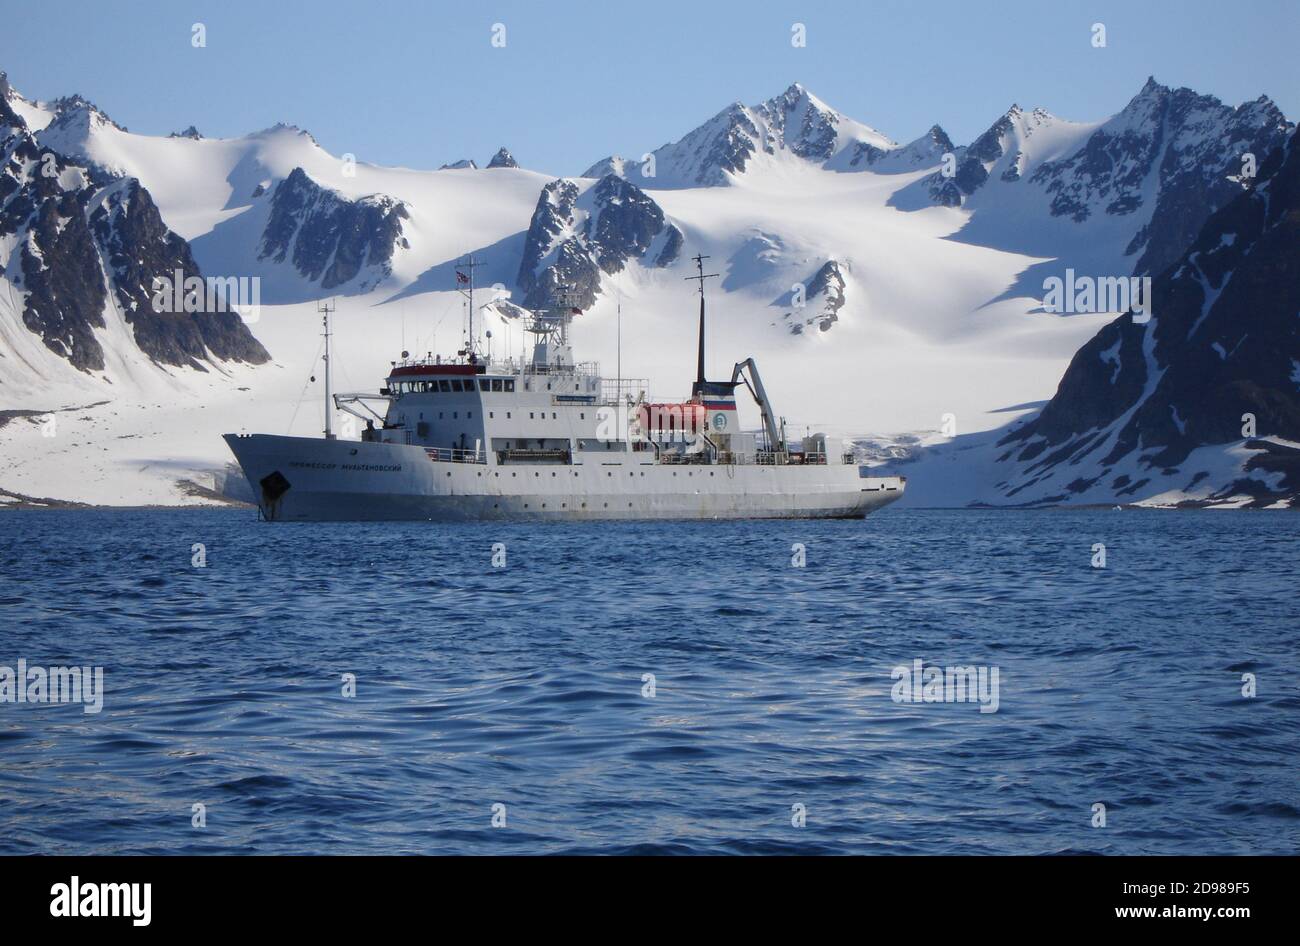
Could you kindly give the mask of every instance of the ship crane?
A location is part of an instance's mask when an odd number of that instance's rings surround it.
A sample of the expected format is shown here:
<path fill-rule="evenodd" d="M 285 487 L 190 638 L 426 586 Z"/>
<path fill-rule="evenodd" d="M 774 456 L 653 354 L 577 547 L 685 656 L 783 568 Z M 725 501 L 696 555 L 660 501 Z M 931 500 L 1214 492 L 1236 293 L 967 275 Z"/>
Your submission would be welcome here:
<path fill-rule="evenodd" d="M 743 381 L 759 407 L 761 412 L 764 431 L 771 451 L 779 453 L 785 449 L 784 439 L 778 426 L 771 405 L 764 388 L 754 359 L 751 357 L 735 364 L 731 381 L 733 387 Z"/>

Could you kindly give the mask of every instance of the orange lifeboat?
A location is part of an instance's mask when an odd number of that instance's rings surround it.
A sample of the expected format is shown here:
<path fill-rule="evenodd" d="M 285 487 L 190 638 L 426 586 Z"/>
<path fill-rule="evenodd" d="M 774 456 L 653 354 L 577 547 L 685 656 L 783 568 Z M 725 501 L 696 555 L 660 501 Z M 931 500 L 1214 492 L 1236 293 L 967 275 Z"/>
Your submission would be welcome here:
<path fill-rule="evenodd" d="M 705 428 L 706 410 L 702 404 L 692 402 L 643 404 L 638 408 L 637 419 L 643 431 L 698 432 Z"/>

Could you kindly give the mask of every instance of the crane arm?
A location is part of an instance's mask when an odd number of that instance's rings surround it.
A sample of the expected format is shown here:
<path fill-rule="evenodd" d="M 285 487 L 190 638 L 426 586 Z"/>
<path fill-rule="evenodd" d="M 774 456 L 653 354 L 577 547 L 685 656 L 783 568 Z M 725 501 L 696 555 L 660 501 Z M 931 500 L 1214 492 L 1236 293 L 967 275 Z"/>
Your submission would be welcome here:
<path fill-rule="evenodd" d="M 770 449 L 779 453 L 785 446 L 781 439 L 773 410 L 764 388 L 754 359 L 751 357 L 736 364 L 733 370 L 732 384 L 743 381 L 761 410 L 764 429 Z"/>

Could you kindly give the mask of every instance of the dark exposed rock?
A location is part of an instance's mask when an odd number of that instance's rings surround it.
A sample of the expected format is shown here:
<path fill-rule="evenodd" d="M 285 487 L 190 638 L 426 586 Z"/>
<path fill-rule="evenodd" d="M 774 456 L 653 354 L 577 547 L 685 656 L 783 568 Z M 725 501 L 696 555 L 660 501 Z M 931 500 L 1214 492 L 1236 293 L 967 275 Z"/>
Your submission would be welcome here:
<path fill-rule="evenodd" d="M 185 278 L 203 278 L 186 241 L 166 228 L 150 195 L 135 179 L 126 179 L 100 193 L 98 208 L 91 214 L 91 224 L 110 270 L 119 309 L 132 328 L 137 346 L 156 362 L 202 368 L 200 361 L 208 352 L 223 360 L 243 361 L 255 364 L 269 360 L 269 355 L 248 330 L 237 311 L 222 311 L 205 298 L 199 311 L 162 312 L 153 303 L 156 292 L 155 278 L 161 275 L 175 282 L 177 272 Z"/>
<path fill-rule="evenodd" d="M 560 179 L 544 186 L 528 229 L 518 282 L 524 293 L 524 305 L 533 309 L 550 305 L 559 290 L 572 293 L 579 308 L 589 307 L 600 292 L 600 275 L 619 273 L 630 259 L 643 260 L 653 252 L 653 266 L 669 266 L 679 255 L 684 238 L 678 228 L 667 221 L 661 208 L 644 191 L 622 178 L 609 173 L 583 194 L 573 181 Z"/>
<path fill-rule="evenodd" d="M 27 328 L 39 335 L 46 346 L 82 371 L 101 370 L 105 367 L 103 350 L 93 330 L 105 327 L 103 312 L 106 296 L 97 248 L 86 222 L 84 205 L 91 193 L 56 193 L 37 201 L 35 214 L 20 222 L 18 215 L 11 217 L 7 226 L 17 232 L 25 228 L 29 239 L 21 248 L 21 265 L 24 287 L 29 293 L 23 312 L 23 321 Z"/>
<path fill-rule="evenodd" d="M 158 314 L 151 309 L 149 291 L 156 276 L 172 278 L 177 267 L 198 276 L 187 242 L 167 229 L 146 190 L 134 179 L 114 177 L 101 170 L 80 165 L 37 144 L 23 121 L 0 95 L 0 234 L 14 237 L 17 275 L 12 266 L 8 273 L 27 293 L 22 320 L 51 349 L 83 372 L 104 369 L 105 354 L 94 330 L 105 328 L 104 310 L 111 297 L 133 329 L 136 344 L 156 362 L 201 367 L 201 361 L 214 357 L 260 363 L 270 358 L 234 312 L 209 317 L 199 313 Z M 64 114 L 85 113 L 86 102 L 63 99 Z"/>
<path fill-rule="evenodd" d="M 1107 468 L 1137 456 L 1145 468 L 1163 473 L 1178 468 L 1197 447 L 1250 440 L 1243 416 L 1254 415 L 1257 436 L 1300 441 L 1300 337 L 1295 328 L 1300 299 L 1300 153 L 1294 135 L 1261 166 L 1258 184 L 1213 213 L 1182 257 L 1153 280 L 1153 314 L 1144 325 L 1127 313 L 1105 327 L 1075 355 L 1055 395 L 1038 416 L 1005 437 L 1002 443 L 1013 448 L 1009 461 L 1023 465 L 1027 474 L 1051 470 L 1086 457 Z M 1272 445 L 1254 467 L 1285 473 L 1284 491 L 1295 503 L 1300 496 L 1300 471 Z"/>
<path fill-rule="evenodd" d="M 1132 273 L 1156 276 L 1178 258 L 1198 233 L 1210 214 L 1242 191 L 1242 155 L 1253 154 L 1259 164 L 1283 143 L 1293 127 L 1267 97 L 1233 108 L 1212 97 L 1184 89 L 1168 89 L 1151 78 L 1123 110 L 1104 123 L 1063 156 L 1026 170 L 1027 156 L 1020 150 L 1038 129 L 1058 122 L 1041 108 L 1028 113 L 1015 105 L 968 147 L 952 149 L 957 163 L 951 178 L 937 172 L 924 180 L 930 203 L 958 207 L 991 183 L 1041 189 L 1047 198 L 1049 215 L 1082 224 L 1109 218 L 1133 218 L 1124 254 L 1133 258 Z M 974 206 L 973 227 L 978 233 L 982 214 L 996 214 L 1005 205 L 1000 191 Z"/>
<path fill-rule="evenodd" d="M 519 166 L 509 151 L 505 147 L 501 147 L 495 154 L 488 163 L 487 168 L 515 168 Z"/>
<path fill-rule="evenodd" d="M 194 125 L 190 125 L 185 129 L 179 132 L 173 132 L 167 137 L 174 138 L 185 138 L 193 140 L 201 140 L 203 137 Z"/>
<path fill-rule="evenodd" d="M 1150 222 L 1141 228 L 1126 249 L 1126 255 L 1139 255 L 1133 271 L 1140 275 L 1157 275 L 1178 258 L 1198 233 L 1210 214 L 1241 192 L 1241 186 L 1229 178 L 1240 170 L 1242 154 L 1250 152 L 1261 162 L 1285 142 L 1291 126 L 1273 103 L 1264 97 L 1233 109 L 1215 98 L 1183 88 L 1170 90 L 1151 79 L 1120 114 L 1093 133 L 1079 151 L 1064 160 L 1042 164 L 1030 178 L 1052 194 L 1051 214 L 1082 221 L 1098 211 L 1111 215 L 1132 214 L 1143 207 L 1145 192 L 1154 173 L 1158 188 Z"/>
<path fill-rule="evenodd" d="M 66 120 L 68 116 L 78 113 L 87 113 L 95 115 L 100 120 L 124 132 L 128 129 L 114 121 L 93 103 L 81 96 L 75 95 L 61 97 L 50 102 L 47 107 L 54 112 L 55 118 L 52 124 L 57 123 L 61 120 Z"/>
<path fill-rule="evenodd" d="M 807 280 L 802 307 L 792 309 L 784 315 L 792 334 L 803 334 L 806 328 L 816 326 L 820 332 L 827 332 L 839 319 L 838 313 L 846 302 L 845 290 L 846 284 L 839 263 L 835 260 L 828 260 Z M 792 301 L 792 294 L 788 293 L 777 301 L 788 306 Z"/>
<path fill-rule="evenodd" d="M 271 202 L 271 210 L 259 250 L 259 259 L 281 262 L 290 259 L 296 270 L 309 281 L 318 282 L 323 290 L 348 284 L 366 271 L 362 283 L 367 287 L 390 274 L 395 248 L 408 246 L 400 223 L 409 216 L 404 204 L 386 195 L 371 195 L 351 201 L 317 184 L 299 167 L 275 187 Z"/>

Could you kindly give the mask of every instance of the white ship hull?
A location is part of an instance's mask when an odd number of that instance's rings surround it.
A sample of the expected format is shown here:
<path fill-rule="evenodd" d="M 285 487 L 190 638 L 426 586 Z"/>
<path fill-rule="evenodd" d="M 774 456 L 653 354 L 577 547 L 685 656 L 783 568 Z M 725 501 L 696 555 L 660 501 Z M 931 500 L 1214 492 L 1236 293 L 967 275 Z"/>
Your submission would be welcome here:
<path fill-rule="evenodd" d="M 614 463 L 595 457 L 570 464 L 541 463 L 449 462 L 430 459 L 423 446 L 282 436 L 231 434 L 226 437 L 267 520 L 294 521 L 434 520 L 439 521 L 514 520 L 858 518 L 901 497 L 905 484 L 901 477 L 870 477 L 856 464 L 788 465 L 658 463 L 637 461 L 635 454 L 623 454 Z"/>

